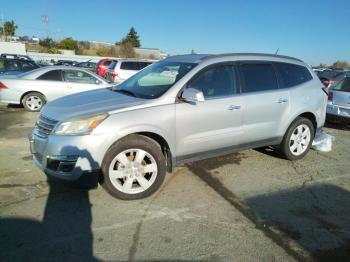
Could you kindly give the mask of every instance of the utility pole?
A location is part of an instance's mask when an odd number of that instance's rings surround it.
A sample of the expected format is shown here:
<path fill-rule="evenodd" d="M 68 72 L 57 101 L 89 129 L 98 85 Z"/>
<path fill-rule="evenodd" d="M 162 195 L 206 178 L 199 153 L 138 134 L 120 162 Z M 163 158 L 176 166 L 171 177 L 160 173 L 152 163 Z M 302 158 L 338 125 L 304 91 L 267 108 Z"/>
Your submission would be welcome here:
<path fill-rule="evenodd" d="M 44 25 L 46 33 L 46 38 L 49 38 L 48 25 L 49 19 L 47 15 L 43 15 L 42 18 L 42 22 Z"/>

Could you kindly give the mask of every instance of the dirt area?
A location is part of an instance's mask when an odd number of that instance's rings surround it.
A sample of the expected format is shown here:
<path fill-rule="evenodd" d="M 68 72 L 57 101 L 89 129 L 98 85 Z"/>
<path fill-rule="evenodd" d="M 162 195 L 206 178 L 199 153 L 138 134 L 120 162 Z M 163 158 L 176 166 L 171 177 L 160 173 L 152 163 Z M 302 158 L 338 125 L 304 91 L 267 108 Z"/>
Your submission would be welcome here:
<path fill-rule="evenodd" d="M 270 148 L 244 151 L 240 153 L 197 162 L 176 168 L 174 173 L 167 175 L 165 183 L 157 193 L 146 199 L 135 201 L 123 201 L 112 198 L 100 186 L 89 190 L 56 181 L 48 181 L 43 173 L 33 165 L 29 151 L 27 137 L 34 125 L 38 114 L 25 112 L 22 108 L 0 108 L 0 247 L 1 261 L 179 261 L 350 261 L 350 126 L 330 125 L 323 130 L 336 137 L 331 153 L 310 152 L 304 160 L 293 162 L 282 159 Z"/>

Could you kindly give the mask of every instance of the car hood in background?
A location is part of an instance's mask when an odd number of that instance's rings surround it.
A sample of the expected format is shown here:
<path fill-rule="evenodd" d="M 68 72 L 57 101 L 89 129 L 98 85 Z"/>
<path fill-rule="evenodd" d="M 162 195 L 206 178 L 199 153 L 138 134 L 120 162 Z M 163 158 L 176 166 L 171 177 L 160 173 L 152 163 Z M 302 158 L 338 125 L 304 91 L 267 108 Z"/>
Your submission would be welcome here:
<path fill-rule="evenodd" d="M 129 107 L 140 105 L 146 102 L 147 100 L 134 97 L 119 93 L 107 88 L 105 89 L 101 89 L 89 91 L 67 96 L 54 100 L 43 107 L 41 113 L 47 117 L 55 120 L 60 121 L 68 119 L 72 117 L 89 114 L 95 114 L 112 111 Z"/>

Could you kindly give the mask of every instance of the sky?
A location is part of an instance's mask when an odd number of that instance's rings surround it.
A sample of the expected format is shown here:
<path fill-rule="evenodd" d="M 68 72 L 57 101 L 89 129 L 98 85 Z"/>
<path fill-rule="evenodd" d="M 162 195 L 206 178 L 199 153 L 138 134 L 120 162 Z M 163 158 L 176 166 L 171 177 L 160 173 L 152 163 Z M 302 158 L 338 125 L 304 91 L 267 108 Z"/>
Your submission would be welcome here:
<path fill-rule="evenodd" d="M 91 40 L 114 43 L 124 37 L 133 25 L 140 37 L 142 47 L 158 48 L 172 55 L 189 53 L 193 50 L 198 53 L 258 52 L 262 53 L 275 53 L 278 48 L 280 54 L 297 57 L 313 65 L 321 63 L 330 64 L 337 60 L 346 60 L 350 62 L 350 2 L 346 0 L 204 0 L 141 0 L 125 1 L 111 0 L 107 1 L 89 0 L 1 0 L 0 13 L 5 21 L 13 19 L 18 26 L 17 35 L 23 35 L 45 37 L 46 33 L 42 20 L 42 15 L 47 15 L 49 19 L 48 26 L 50 36 L 55 39 L 70 37 L 79 40 Z"/>

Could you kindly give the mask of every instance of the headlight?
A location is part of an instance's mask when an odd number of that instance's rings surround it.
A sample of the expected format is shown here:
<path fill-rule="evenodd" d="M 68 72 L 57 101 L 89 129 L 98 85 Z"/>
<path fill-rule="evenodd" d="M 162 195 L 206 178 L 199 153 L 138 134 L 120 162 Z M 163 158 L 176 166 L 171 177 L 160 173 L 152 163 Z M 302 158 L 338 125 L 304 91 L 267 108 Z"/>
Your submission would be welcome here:
<path fill-rule="evenodd" d="M 84 116 L 76 118 L 71 119 L 61 123 L 54 129 L 53 134 L 58 135 L 81 135 L 88 134 L 102 122 L 109 115 L 106 113 L 97 115 L 90 116 Z"/>

